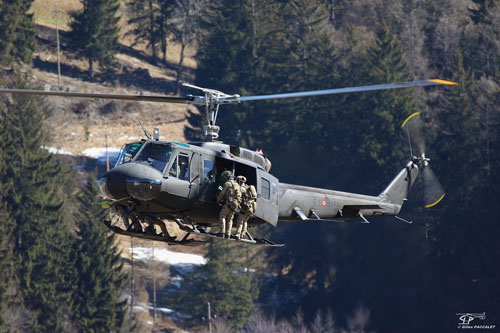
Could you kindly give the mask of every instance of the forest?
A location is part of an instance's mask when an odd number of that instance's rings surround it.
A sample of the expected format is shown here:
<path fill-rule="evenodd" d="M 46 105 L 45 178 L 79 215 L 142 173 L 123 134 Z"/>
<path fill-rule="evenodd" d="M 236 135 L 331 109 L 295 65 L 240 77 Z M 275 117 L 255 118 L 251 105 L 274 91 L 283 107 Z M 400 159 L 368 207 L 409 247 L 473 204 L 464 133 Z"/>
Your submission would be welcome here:
<path fill-rule="evenodd" d="M 212 242 L 207 251 L 208 263 L 193 270 L 184 282 L 182 295 L 164 294 L 163 303 L 189 316 L 180 326 L 191 331 L 206 330 L 206 303 L 210 302 L 217 317 L 216 331 L 272 332 L 449 332 L 457 329 L 459 313 L 485 313 L 486 318 L 473 323 L 500 326 L 500 150 L 500 0 L 286 0 L 183 0 L 169 1 L 149 0 L 142 6 L 125 1 L 120 5 L 133 7 L 130 35 L 149 44 L 152 62 L 165 62 L 169 39 L 195 49 L 194 84 L 233 94 L 256 95 L 438 78 L 457 82 L 457 86 L 404 89 L 221 106 L 218 120 L 222 141 L 251 149 L 262 148 L 273 164 L 271 172 L 283 182 L 374 195 L 378 194 L 411 157 L 408 141 L 399 126 L 410 114 L 418 111 L 422 113 L 427 154 L 447 196 L 435 207 L 423 208 L 421 180 L 412 190 L 400 216 L 414 223 L 380 218 L 369 224 L 299 223 L 278 223 L 278 228 L 261 228 L 258 232 L 287 245 L 280 249 L 251 249 Z M 3 96 L 0 105 L 0 327 L 6 331 L 129 331 L 123 291 L 127 282 L 111 235 L 106 233 L 98 203 L 95 177 L 77 181 L 69 168 L 42 148 L 50 138 L 42 125 L 53 110 L 42 98 Z M 83 13 L 76 13 L 72 25 L 72 49 L 89 62 L 89 80 L 93 79 L 93 62 L 112 71 L 120 33 L 115 16 L 120 0 L 84 0 Z M 30 0 L 0 1 L 0 58 L 1 65 L 16 70 L 20 64 L 30 64 L 35 42 Z M 200 139 L 202 112 L 191 112 L 184 136 L 189 140 Z M 28 80 L 20 74 L 0 77 L 0 86 L 32 87 Z M 174 85 L 182 95 L 183 68 L 181 55 Z"/>

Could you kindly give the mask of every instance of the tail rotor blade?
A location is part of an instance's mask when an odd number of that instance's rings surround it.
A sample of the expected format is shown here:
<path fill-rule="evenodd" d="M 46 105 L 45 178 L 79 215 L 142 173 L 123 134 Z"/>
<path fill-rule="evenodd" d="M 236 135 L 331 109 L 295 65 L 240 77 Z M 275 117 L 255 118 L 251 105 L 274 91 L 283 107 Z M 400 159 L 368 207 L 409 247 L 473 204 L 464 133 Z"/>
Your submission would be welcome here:
<path fill-rule="evenodd" d="M 420 122 L 421 124 L 420 117 L 420 112 L 415 112 L 408 117 L 402 124 L 401 128 L 404 130 L 405 134 L 409 136 L 410 143 L 414 146 L 418 155 L 421 156 L 425 151 L 425 141 L 422 132 Z"/>
<path fill-rule="evenodd" d="M 425 166 L 422 171 L 424 184 L 424 200 L 425 208 L 429 208 L 436 205 L 444 198 L 445 194 L 444 190 L 431 168 L 429 166 Z"/>
<path fill-rule="evenodd" d="M 444 198 L 445 194 L 443 188 L 435 175 L 429 165 L 430 159 L 426 158 L 425 153 L 425 141 L 421 127 L 420 112 L 415 112 L 408 117 L 402 124 L 401 127 L 410 140 L 410 149 L 415 148 L 417 156 L 412 156 L 412 160 L 418 162 L 422 172 L 424 187 L 424 207 L 429 208 L 435 206 Z"/>

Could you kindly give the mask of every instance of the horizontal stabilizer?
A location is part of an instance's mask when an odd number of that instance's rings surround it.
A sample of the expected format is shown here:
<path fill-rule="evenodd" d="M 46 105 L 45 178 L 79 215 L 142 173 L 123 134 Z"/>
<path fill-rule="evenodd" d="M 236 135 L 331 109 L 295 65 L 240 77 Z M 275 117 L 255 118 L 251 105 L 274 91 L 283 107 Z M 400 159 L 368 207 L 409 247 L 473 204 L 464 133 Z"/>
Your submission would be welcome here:
<path fill-rule="evenodd" d="M 344 205 L 343 208 L 343 210 L 353 210 L 370 209 L 380 209 L 382 208 L 378 205 Z"/>
<path fill-rule="evenodd" d="M 344 205 L 342 209 L 339 212 L 337 216 L 338 217 L 351 218 L 355 218 L 360 216 L 359 212 L 361 211 L 359 210 L 370 210 L 383 209 L 378 205 L 368 204 L 366 205 Z"/>
<path fill-rule="evenodd" d="M 348 223 L 353 223 L 358 221 L 349 221 L 341 219 L 335 219 L 327 218 L 329 219 L 324 219 L 317 215 L 315 211 L 312 210 L 310 216 L 311 214 L 312 218 L 309 217 L 305 215 L 305 214 L 299 207 L 295 207 L 294 210 L 295 214 L 303 221 L 327 222 Z"/>

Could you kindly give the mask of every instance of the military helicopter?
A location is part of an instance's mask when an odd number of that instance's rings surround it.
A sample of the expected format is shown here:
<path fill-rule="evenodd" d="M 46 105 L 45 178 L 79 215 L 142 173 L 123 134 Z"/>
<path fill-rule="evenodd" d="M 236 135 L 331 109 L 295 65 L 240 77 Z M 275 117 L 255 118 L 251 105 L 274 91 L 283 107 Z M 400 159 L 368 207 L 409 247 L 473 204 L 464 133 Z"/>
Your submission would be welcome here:
<path fill-rule="evenodd" d="M 407 131 L 409 140 L 415 144 L 417 156 L 412 156 L 402 169 L 390 183 L 378 196 L 372 196 L 283 183 L 270 173 L 271 163 L 261 152 L 227 144 L 218 140 L 219 127 L 215 125 L 220 105 L 270 99 L 278 99 L 438 85 L 457 85 L 453 82 L 437 79 L 406 82 L 256 96 L 229 95 L 219 91 L 185 84 L 185 87 L 201 91 L 203 95 L 170 96 L 136 95 L 9 89 L 0 89 L 0 93 L 8 93 L 87 98 L 118 99 L 123 100 L 203 105 L 205 109 L 204 141 L 186 143 L 161 141 L 157 128 L 152 135 L 143 127 L 146 139 L 125 144 L 114 167 L 100 179 L 100 190 L 105 199 L 100 206 L 110 210 L 109 219 L 104 222 L 109 229 L 120 234 L 160 241 L 173 245 L 197 245 L 206 241 L 188 237 L 192 235 L 204 238 L 217 238 L 244 243 L 271 246 L 283 246 L 264 238 L 254 238 L 248 231 L 245 238 L 224 238 L 221 233 L 212 232 L 210 228 L 219 224 L 218 216 L 221 207 L 214 201 L 221 182 L 220 174 L 228 169 L 234 176 L 243 175 L 257 190 L 257 209 L 248 222 L 250 227 L 268 223 L 275 227 L 278 221 L 320 221 L 345 222 L 357 220 L 368 224 L 371 217 L 392 216 L 404 222 L 412 223 L 397 216 L 421 167 L 428 190 L 425 195 L 426 207 L 432 207 L 444 198 L 444 191 L 429 166 L 430 161 L 425 155 L 424 146 L 418 123 L 419 113 L 411 114 L 401 126 Z M 186 234 L 182 239 L 169 235 L 165 223 L 173 223 Z"/>

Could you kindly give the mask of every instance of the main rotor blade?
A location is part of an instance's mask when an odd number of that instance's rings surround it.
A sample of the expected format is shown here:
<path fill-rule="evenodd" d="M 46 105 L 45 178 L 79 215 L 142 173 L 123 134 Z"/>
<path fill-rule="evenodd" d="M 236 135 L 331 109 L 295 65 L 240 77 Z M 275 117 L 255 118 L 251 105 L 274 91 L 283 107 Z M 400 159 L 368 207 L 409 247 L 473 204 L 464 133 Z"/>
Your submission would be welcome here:
<path fill-rule="evenodd" d="M 32 95 L 55 96 L 69 97 L 88 98 L 113 99 L 122 100 L 156 102 L 179 103 L 188 103 L 192 100 L 192 96 L 181 97 L 173 96 L 138 95 L 113 94 L 103 93 L 68 92 L 53 91 L 35 90 L 14 89 L 10 89 L 0 88 L 0 93 L 7 93 L 25 95 Z"/>
<path fill-rule="evenodd" d="M 226 98 L 219 99 L 220 102 L 236 102 L 251 101 L 273 99 L 279 99 L 301 97 L 336 94 L 356 92 L 371 91 L 393 89 L 413 87 L 423 86 L 444 85 L 456 85 L 457 83 L 450 81 L 435 79 L 430 79 L 428 80 L 422 80 L 399 83 L 371 85 L 365 86 L 351 87 L 331 89 L 289 93 L 265 95 L 249 96 Z"/>

